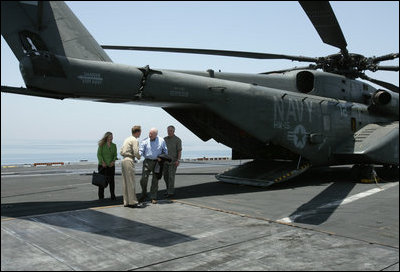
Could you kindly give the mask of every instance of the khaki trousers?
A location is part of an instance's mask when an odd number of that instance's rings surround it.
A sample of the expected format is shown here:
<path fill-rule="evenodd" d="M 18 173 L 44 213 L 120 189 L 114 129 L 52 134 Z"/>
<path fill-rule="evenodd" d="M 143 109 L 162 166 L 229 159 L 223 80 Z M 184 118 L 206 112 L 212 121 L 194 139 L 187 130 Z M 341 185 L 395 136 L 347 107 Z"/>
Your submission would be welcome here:
<path fill-rule="evenodd" d="M 123 184 L 122 188 L 123 198 L 124 205 L 133 205 L 138 203 L 135 190 L 135 181 L 134 179 L 135 175 L 134 160 L 131 158 L 128 157 L 124 158 L 121 165 L 122 169 Z"/>

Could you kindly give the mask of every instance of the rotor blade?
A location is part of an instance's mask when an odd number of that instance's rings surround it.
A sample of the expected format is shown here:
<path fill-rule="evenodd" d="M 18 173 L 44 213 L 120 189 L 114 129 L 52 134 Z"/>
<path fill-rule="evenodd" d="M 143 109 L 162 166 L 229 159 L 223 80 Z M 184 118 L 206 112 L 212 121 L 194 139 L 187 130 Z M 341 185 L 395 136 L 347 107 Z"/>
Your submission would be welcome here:
<path fill-rule="evenodd" d="M 377 65 L 376 70 L 394 71 L 399 71 L 399 66 L 378 66 Z"/>
<path fill-rule="evenodd" d="M 308 57 L 300 56 L 294 56 L 277 54 L 261 53 L 248 52 L 240 51 L 218 50 L 206 49 L 182 48 L 162 47 L 153 47 L 131 46 L 121 46 L 105 45 L 100 46 L 104 49 L 125 50 L 148 51 L 164 52 L 185 53 L 200 54 L 213 55 L 226 56 L 247 58 L 262 59 L 286 59 L 295 61 L 312 62 L 316 62 L 317 58 Z"/>
<path fill-rule="evenodd" d="M 340 48 L 343 54 L 347 55 L 348 53 L 346 48 L 347 44 L 339 24 L 333 11 L 328 1 L 298 1 L 311 21 L 318 33 L 324 43 Z"/>
<path fill-rule="evenodd" d="M 399 93 L 399 87 L 387 82 L 382 81 L 374 79 L 369 77 L 364 74 L 360 74 L 360 78 L 367 80 L 381 86 L 386 88 L 394 92 Z"/>
<path fill-rule="evenodd" d="M 315 70 L 318 68 L 314 65 L 311 65 L 303 67 L 298 67 L 287 69 L 271 71 L 260 73 L 261 74 L 265 74 L 265 75 L 269 74 L 278 73 L 282 73 L 298 70 L 305 70 L 310 69 Z"/>
<path fill-rule="evenodd" d="M 378 57 L 373 57 L 372 60 L 374 63 L 377 63 L 381 61 L 391 60 L 397 58 L 399 58 L 399 53 L 391 53 L 393 54 L 389 54 Z"/>

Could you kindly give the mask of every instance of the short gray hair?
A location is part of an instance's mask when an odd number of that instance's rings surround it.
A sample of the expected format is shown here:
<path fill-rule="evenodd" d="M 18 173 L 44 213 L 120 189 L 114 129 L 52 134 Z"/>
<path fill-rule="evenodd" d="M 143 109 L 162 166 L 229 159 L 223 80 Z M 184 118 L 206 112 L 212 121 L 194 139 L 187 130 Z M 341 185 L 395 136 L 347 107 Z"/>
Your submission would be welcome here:
<path fill-rule="evenodd" d="M 154 128 L 151 128 L 150 131 L 151 133 L 152 131 L 156 133 L 157 136 L 158 134 L 158 129 Z"/>

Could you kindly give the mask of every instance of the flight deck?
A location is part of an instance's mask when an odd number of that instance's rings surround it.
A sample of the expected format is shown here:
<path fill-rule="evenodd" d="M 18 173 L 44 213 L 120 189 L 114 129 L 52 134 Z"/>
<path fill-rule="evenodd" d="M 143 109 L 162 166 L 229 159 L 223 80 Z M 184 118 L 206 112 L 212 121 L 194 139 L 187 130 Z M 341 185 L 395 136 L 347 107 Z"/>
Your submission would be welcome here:
<path fill-rule="evenodd" d="M 399 190 L 398 181 L 367 184 L 350 181 L 350 166 L 330 167 L 312 169 L 289 181 L 266 188 L 220 182 L 214 176 L 244 162 L 225 160 L 223 161 L 183 162 L 178 169 L 176 177 L 176 193 L 172 199 L 164 199 L 165 187 L 163 179 L 159 181 L 159 204 L 146 203 L 144 208 L 129 208 L 122 205 L 122 179 L 120 165 L 116 166 L 116 202 L 109 199 L 109 188 L 105 188 L 105 199 L 97 200 L 97 188 L 91 184 L 91 173 L 97 169 L 96 164 L 84 163 L 67 165 L 31 167 L 27 166 L 3 167 L 1 171 L 1 270 L 175 270 L 374 270 L 399 271 Z M 141 162 L 136 167 L 136 191 L 140 197 Z"/>

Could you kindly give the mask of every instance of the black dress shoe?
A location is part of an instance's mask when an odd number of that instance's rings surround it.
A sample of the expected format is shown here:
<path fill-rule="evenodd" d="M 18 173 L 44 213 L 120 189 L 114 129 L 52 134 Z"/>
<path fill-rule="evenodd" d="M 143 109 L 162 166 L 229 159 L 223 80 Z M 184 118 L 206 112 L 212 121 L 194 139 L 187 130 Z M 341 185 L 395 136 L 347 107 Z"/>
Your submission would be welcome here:
<path fill-rule="evenodd" d="M 146 200 L 146 196 L 141 196 L 143 197 L 140 197 L 138 201 L 141 202 L 145 202 Z"/>
<path fill-rule="evenodd" d="M 143 208 L 145 207 L 139 204 L 135 204 L 133 205 L 129 205 L 130 208 Z"/>

